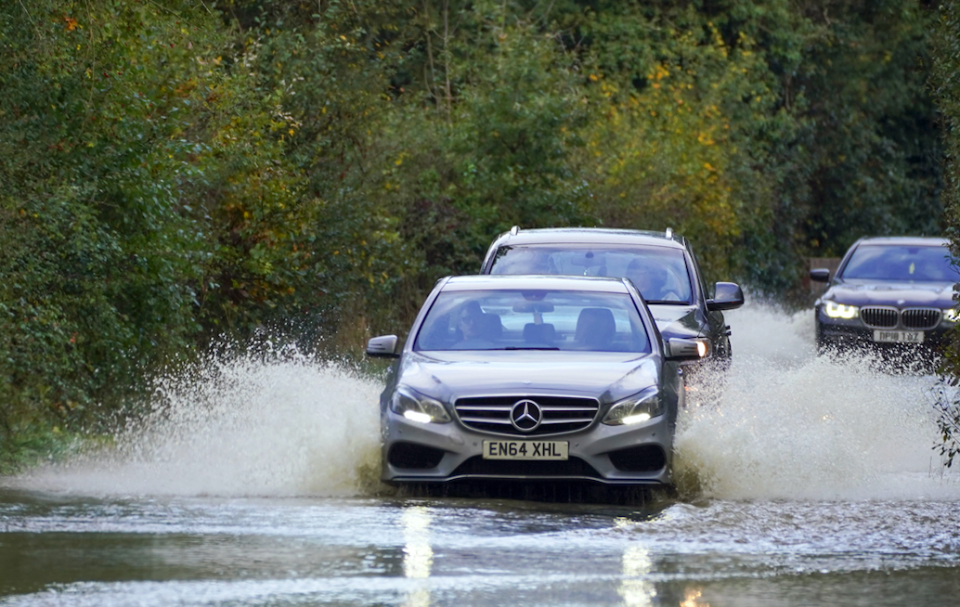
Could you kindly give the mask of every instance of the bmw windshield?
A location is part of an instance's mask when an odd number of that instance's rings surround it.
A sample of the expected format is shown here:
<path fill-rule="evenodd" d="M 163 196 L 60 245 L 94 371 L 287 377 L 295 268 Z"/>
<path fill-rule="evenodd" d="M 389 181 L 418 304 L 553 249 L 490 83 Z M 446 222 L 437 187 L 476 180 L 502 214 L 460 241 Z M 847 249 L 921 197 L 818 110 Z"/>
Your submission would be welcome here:
<path fill-rule="evenodd" d="M 877 245 L 861 244 L 853 253 L 843 270 L 841 277 L 846 280 L 852 279 L 894 281 L 901 282 L 957 282 L 960 277 L 952 264 L 947 248 L 939 246 L 892 245 Z"/>
<path fill-rule="evenodd" d="M 514 275 L 527 274 L 605 276 L 630 278 L 648 303 L 669 304 L 690 304 L 692 300 L 691 280 L 683 251 L 675 248 L 652 246 L 628 246 L 606 247 L 567 245 L 557 246 L 540 245 L 536 246 L 503 246 L 498 251 L 490 272 L 495 275 Z"/>
<path fill-rule="evenodd" d="M 633 299 L 626 293 L 530 290 L 459 290 L 442 292 L 433 304 L 419 330 L 414 347 L 418 351 L 463 350 L 577 350 L 581 351 L 651 353 L 650 339 Z"/>

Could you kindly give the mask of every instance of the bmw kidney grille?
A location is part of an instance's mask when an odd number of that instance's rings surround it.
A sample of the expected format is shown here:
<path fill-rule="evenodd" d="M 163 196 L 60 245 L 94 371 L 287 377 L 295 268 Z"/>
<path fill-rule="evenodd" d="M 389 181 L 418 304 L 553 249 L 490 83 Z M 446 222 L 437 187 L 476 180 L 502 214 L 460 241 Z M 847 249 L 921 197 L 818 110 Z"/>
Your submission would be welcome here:
<path fill-rule="evenodd" d="M 901 311 L 894 308 L 884 307 L 865 307 L 860 309 L 860 318 L 867 327 L 882 329 L 894 328 L 899 325 L 908 329 L 934 329 L 941 321 L 941 311 L 936 308 L 908 308 Z"/>

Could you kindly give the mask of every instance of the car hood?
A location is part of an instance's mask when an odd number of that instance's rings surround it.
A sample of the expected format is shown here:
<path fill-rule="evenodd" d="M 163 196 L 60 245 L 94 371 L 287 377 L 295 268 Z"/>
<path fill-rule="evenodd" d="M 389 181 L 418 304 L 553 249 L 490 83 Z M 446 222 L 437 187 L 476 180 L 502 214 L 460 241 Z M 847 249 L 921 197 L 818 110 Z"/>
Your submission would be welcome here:
<path fill-rule="evenodd" d="M 696 306 L 689 306 L 662 304 L 653 304 L 648 306 L 660 332 L 665 339 L 674 338 L 689 338 L 700 337 L 704 335 Z"/>
<path fill-rule="evenodd" d="M 459 397 L 469 395 L 496 395 L 553 394 L 578 395 L 597 398 L 602 402 L 613 402 L 658 384 L 659 356 L 622 353 L 590 353 L 586 356 L 581 352 L 539 351 L 438 352 L 427 353 L 407 352 L 401 359 L 398 382 L 426 395 L 450 402 Z"/>
<path fill-rule="evenodd" d="M 883 305 L 899 307 L 914 306 L 948 308 L 954 305 L 953 294 L 955 286 L 951 283 L 926 283 L 859 281 L 850 280 L 838 283 L 830 287 L 820 299 L 831 300 L 841 303 L 861 306 L 870 305 Z"/>

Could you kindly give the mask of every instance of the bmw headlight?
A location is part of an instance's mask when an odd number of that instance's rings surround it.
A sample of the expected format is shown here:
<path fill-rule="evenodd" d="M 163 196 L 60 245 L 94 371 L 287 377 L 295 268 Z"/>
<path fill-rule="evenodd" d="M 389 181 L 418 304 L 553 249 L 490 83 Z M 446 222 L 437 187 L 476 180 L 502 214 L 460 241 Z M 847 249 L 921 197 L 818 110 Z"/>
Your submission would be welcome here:
<path fill-rule="evenodd" d="M 824 303 L 823 310 L 826 315 L 831 318 L 847 319 L 848 320 L 858 317 L 859 309 L 857 306 L 842 304 L 829 300 Z"/>
<path fill-rule="evenodd" d="M 391 410 L 409 420 L 422 423 L 434 422 L 443 423 L 449 422 L 450 418 L 442 404 L 438 400 L 421 395 L 409 388 L 398 388 L 389 404 Z"/>
<path fill-rule="evenodd" d="M 956 323 L 960 318 L 960 308 L 951 308 L 949 309 L 944 309 L 942 312 L 943 319 L 948 322 L 952 323 Z"/>
<path fill-rule="evenodd" d="M 655 392 L 647 392 L 623 400 L 614 404 L 607 413 L 602 423 L 609 425 L 627 425 L 645 422 L 664 413 L 664 408 L 659 393 Z"/>

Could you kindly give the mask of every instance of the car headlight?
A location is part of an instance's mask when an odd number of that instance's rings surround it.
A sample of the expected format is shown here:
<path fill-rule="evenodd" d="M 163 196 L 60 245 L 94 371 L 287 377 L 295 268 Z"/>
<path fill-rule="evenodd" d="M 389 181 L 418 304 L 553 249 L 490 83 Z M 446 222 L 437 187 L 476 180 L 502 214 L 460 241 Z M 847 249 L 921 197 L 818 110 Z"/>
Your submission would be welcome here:
<path fill-rule="evenodd" d="M 394 394 L 390 404 L 391 410 L 409 420 L 422 423 L 434 422 L 443 423 L 449 422 L 450 418 L 442 404 L 438 400 L 421 395 L 408 388 L 399 388 Z"/>
<path fill-rule="evenodd" d="M 857 318 L 860 309 L 856 306 L 842 304 L 829 300 L 824 303 L 823 310 L 826 315 L 831 318 L 850 319 Z"/>
<path fill-rule="evenodd" d="M 960 308 L 952 308 L 948 309 L 944 309 L 942 312 L 943 319 L 948 322 L 955 323 L 960 319 Z"/>
<path fill-rule="evenodd" d="M 664 413 L 664 408 L 659 393 L 646 393 L 622 400 L 614 404 L 607 413 L 602 422 L 608 425 L 627 425 L 645 422 Z"/>

